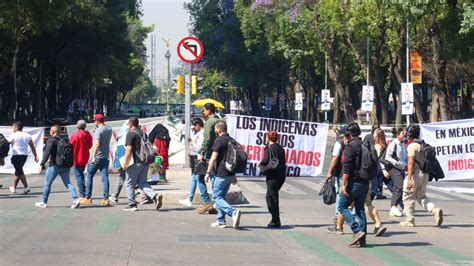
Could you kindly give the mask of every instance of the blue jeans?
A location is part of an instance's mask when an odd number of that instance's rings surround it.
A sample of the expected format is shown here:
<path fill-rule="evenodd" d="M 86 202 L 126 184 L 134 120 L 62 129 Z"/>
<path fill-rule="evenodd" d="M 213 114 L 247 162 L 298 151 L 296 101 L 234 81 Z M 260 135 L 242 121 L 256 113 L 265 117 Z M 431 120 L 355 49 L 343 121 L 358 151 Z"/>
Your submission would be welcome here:
<path fill-rule="evenodd" d="M 88 174 L 86 180 L 86 198 L 91 198 L 92 194 L 93 184 L 93 177 L 97 171 L 100 171 L 102 179 L 103 191 L 103 197 L 104 199 L 108 199 L 109 195 L 109 179 L 108 172 L 109 162 L 108 158 L 103 158 L 98 160 L 97 160 L 96 164 L 89 163 L 87 167 L 88 171 Z"/>
<path fill-rule="evenodd" d="M 73 185 L 71 184 L 70 179 L 70 168 L 68 167 L 61 167 L 54 165 L 52 165 L 47 168 L 45 176 L 44 190 L 43 193 L 43 202 L 47 204 L 52 184 L 55 179 L 58 175 L 60 175 L 64 185 L 70 191 L 73 201 L 77 199 L 77 194 Z"/>
<path fill-rule="evenodd" d="M 233 176 L 227 177 L 223 177 L 215 176 L 213 183 L 213 199 L 216 204 L 218 212 L 217 220 L 219 224 L 224 224 L 226 223 L 225 219 L 226 215 L 232 216 L 236 213 L 236 209 L 230 206 L 227 202 L 225 197 L 230 188 L 232 182 L 234 177 Z"/>
<path fill-rule="evenodd" d="M 203 175 L 193 175 L 195 174 L 191 175 L 190 189 L 189 194 L 189 199 L 192 203 L 195 193 L 196 188 L 198 185 L 200 191 L 203 204 L 208 204 L 209 202 L 209 195 L 207 191 L 207 187 Z"/>
<path fill-rule="evenodd" d="M 351 228 L 354 233 L 362 231 L 366 232 L 366 218 L 364 206 L 369 187 L 368 181 L 360 180 L 356 182 L 349 180 L 347 184 L 346 190 L 349 195 L 348 197 L 342 193 L 340 195 L 340 200 L 339 211 L 343 216 L 345 221 Z M 355 208 L 355 215 L 358 219 L 357 222 L 354 216 L 347 208 L 354 202 Z"/>
<path fill-rule="evenodd" d="M 74 173 L 80 197 L 85 197 L 86 192 L 85 179 L 84 174 L 85 166 L 75 166 L 74 169 Z"/>
<path fill-rule="evenodd" d="M 334 177 L 335 179 L 335 188 L 336 194 L 335 211 L 336 218 L 338 214 L 338 211 L 340 203 L 340 194 L 339 196 L 340 185 L 342 178 L 343 177 Z"/>

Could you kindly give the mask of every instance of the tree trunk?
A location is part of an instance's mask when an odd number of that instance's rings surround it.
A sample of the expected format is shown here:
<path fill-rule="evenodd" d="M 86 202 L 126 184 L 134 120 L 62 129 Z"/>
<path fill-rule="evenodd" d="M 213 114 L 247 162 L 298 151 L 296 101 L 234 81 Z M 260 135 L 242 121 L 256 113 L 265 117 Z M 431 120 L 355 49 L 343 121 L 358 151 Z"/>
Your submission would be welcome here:
<path fill-rule="evenodd" d="M 439 22 L 435 21 L 432 26 L 429 37 L 430 37 L 432 53 L 432 59 L 434 71 L 434 85 L 432 105 L 432 110 L 435 105 L 435 95 L 437 96 L 438 105 L 436 105 L 439 109 L 439 117 L 441 121 L 446 121 L 450 119 L 448 101 L 447 96 L 447 88 L 445 76 L 446 72 L 446 66 L 447 62 L 446 59 L 442 58 L 442 48 L 443 50 L 441 39 L 439 35 L 439 28 L 438 23 Z M 438 120 L 436 116 L 432 114 L 431 118 L 431 122 L 437 122 Z"/>
<path fill-rule="evenodd" d="M 333 60 L 332 56 L 328 56 L 328 68 L 329 76 L 333 83 L 342 103 L 344 112 L 345 119 L 345 123 L 349 123 L 353 122 L 352 111 L 348 94 L 345 89 L 341 81 L 342 77 L 341 76 L 340 66 Z"/>
<path fill-rule="evenodd" d="M 333 124 L 339 124 L 340 110 L 340 97 L 338 91 L 335 91 L 334 95 L 333 110 Z"/>

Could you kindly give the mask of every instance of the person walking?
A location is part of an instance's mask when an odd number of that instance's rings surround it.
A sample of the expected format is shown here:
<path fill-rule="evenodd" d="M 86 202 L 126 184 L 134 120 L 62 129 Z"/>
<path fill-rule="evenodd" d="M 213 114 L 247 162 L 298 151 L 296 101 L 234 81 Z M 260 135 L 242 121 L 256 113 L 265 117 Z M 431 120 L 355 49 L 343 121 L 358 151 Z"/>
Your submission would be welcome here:
<path fill-rule="evenodd" d="M 443 211 L 434 204 L 426 195 L 426 191 L 429 178 L 429 174 L 422 171 L 419 163 L 423 157 L 421 143 L 423 142 L 419 140 L 420 134 L 420 127 L 417 125 L 410 125 L 407 130 L 407 136 L 410 143 L 407 148 L 408 158 L 407 175 L 403 184 L 403 199 L 405 206 L 406 220 L 401 222 L 400 225 L 404 227 L 414 227 L 415 225 L 414 213 L 415 207 L 415 201 L 417 201 L 422 205 L 424 209 L 428 210 L 433 217 L 437 226 L 441 226 L 443 222 Z"/>
<path fill-rule="evenodd" d="M 8 139 L 8 141 L 12 146 L 12 153 L 11 162 L 15 170 L 13 184 L 10 188 L 10 193 L 16 193 L 16 189 L 20 180 L 24 187 L 23 194 L 28 194 L 31 190 L 28 185 L 26 177 L 24 173 L 23 168 L 27 160 L 28 156 L 28 147 L 30 148 L 34 156 L 34 161 L 39 162 L 35 147 L 30 134 L 23 132 L 23 123 L 18 121 L 13 123 L 13 132 Z"/>
<path fill-rule="evenodd" d="M 124 163 L 122 167 L 125 172 L 125 182 L 127 187 L 128 199 L 129 205 L 123 210 L 128 211 L 138 211 L 137 204 L 135 197 L 135 189 L 137 185 L 148 197 L 152 199 L 156 210 L 160 209 L 162 205 L 163 196 L 157 194 L 147 182 L 148 165 L 141 161 L 138 155 L 141 149 L 142 138 L 147 138 L 139 127 L 139 121 L 137 117 L 131 117 L 129 120 L 129 132 L 127 133 L 125 142 L 126 148 Z M 133 164 L 129 165 L 132 158 L 133 156 Z"/>
<path fill-rule="evenodd" d="M 260 164 L 262 166 L 268 166 L 272 158 L 276 158 L 278 160 L 278 164 L 276 168 L 268 169 L 265 171 L 267 190 L 266 195 L 266 199 L 268 210 L 272 217 L 270 222 L 266 227 L 273 228 L 281 228 L 281 223 L 279 207 L 279 191 L 283 185 L 285 181 L 286 177 L 286 169 L 285 150 L 278 144 L 278 140 L 279 134 L 275 131 L 270 131 L 267 133 L 268 139 L 268 145 L 264 151 L 264 157 Z"/>
<path fill-rule="evenodd" d="M 91 204 L 92 202 L 93 178 L 96 172 L 99 170 L 102 178 L 103 192 L 103 199 L 101 202 L 101 206 L 109 206 L 109 174 L 108 176 L 109 160 L 110 142 L 112 135 L 112 129 L 108 126 L 105 125 L 105 116 L 102 114 L 95 114 L 94 119 L 96 124 L 96 128 L 94 134 L 93 141 L 94 141 L 91 161 L 90 162 L 87 167 L 88 174 L 86 178 L 86 197 L 81 200 L 81 204 Z"/>
<path fill-rule="evenodd" d="M 157 124 L 149 134 L 149 140 L 153 145 L 156 153 L 162 157 L 161 167 L 155 164 L 150 165 L 150 170 L 148 176 L 154 176 L 152 172 L 157 172 L 152 170 L 158 170 L 158 174 L 159 176 L 157 180 L 156 179 L 148 180 L 151 185 L 157 184 L 158 182 L 163 183 L 167 183 L 168 181 L 166 177 L 166 172 L 168 168 L 169 164 L 169 157 L 168 153 L 170 145 L 171 139 L 168 129 L 162 124 Z"/>
<path fill-rule="evenodd" d="M 364 204 L 367 194 L 369 191 L 369 183 L 367 179 L 359 174 L 360 165 L 362 154 L 362 139 L 359 137 L 361 133 L 360 129 L 357 123 L 351 123 L 346 129 L 345 136 L 348 140 L 347 146 L 345 144 L 344 151 L 343 178 L 341 183 L 339 212 L 342 214 L 346 223 L 350 226 L 353 233 L 353 238 L 349 245 L 352 246 L 358 243 L 362 240 L 365 245 L 366 227 L 366 217 L 364 208 Z M 349 207 L 352 203 L 354 203 L 357 220 L 355 218 L 350 212 Z"/>
<path fill-rule="evenodd" d="M 191 178 L 190 189 L 189 194 L 187 198 L 179 201 L 180 204 L 184 206 L 191 207 L 197 185 L 199 187 L 201 195 L 203 205 L 208 205 L 210 202 L 206 184 L 204 179 L 204 175 L 196 174 L 194 170 L 198 163 L 197 154 L 201 148 L 203 140 L 204 126 L 203 121 L 199 118 L 194 118 L 192 121 L 193 129 L 193 133 L 191 136 L 191 145 L 189 153 L 191 170 L 192 173 Z"/>
<path fill-rule="evenodd" d="M 84 173 L 85 168 L 89 160 L 90 154 L 90 150 L 92 146 L 92 137 L 90 133 L 85 130 L 87 123 L 83 120 L 78 120 L 77 125 L 78 131 L 71 136 L 70 142 L 73 147 L 74 155 L 74 173 L 78 188 L 79 192 L 80 198 L 85 198 L 86 193 L 86 189 Z"/>
<path fill-rule="evenodd" d="M 237 184 L 237 177 L 226 169 L 224 159 L 229 147 L 228 141 L 232 139 L 227 132 L 227 126 L 224 121 L 220 121 L 215 126 L 215 134 L 218 136 L 215 141 L 212 148 L 212 153 L 207 171 L 205 177 L 206 182 L 209 182 L 212 172 L 216 173 L 213 182 L 213 199 L 216 204 L 218 212 L 217 221 L 212 223 L 211 222 L 211 227 L 224 228 L 226 227 L 226 221 L 225 219 L 226 215 L 231 216 L 233 221 L 233 228 L 238 230 L 240 223 L 241 211 L 236 209 L 228 204 L 226 200 L 226 195 L 230 188 L 231 184 Z"/>
<path fill-rule="evenodd" d="M 407 149 L 405 144 L 405 140 L 406 132 L 404 128 L 399 128 L 394 131 L 394 136 L 396 136 L 388 146 L 386 152 L 385 156 L 385 160 L 391 164 L 390 169 L 388 169 L 389 174 L 394 183 L 394 188 L 392 193 L 390 216 L 399 217 L 403 216 L 402 212 L 397 206 L 402 202 L 403 190 L 403 185 L 405 176 L 405 172 L 407 165 Z"/>
<path fill-rule="evenodd" d="M 212 152 L 212 148 L 215 141 L 217 137 L 215 131 L 215 125 L 221 120 L 215 116 L 215 111 L 216 109 L 213 103 L 208 103 L 204 105 L 202 113 L 205 120 L 203 144 L 198 154 L 198 161 L 204 164 L 207 164 L 207 162 L 211 156 Z M 204 204 L 198 209 L 198 213 L 201 214 L 207 213 L 216 215 L 217 211 L 214 207 L 212 202 L 209 202 L 209 204 Z M 210 178 L 213 179 L 213 177 L 211 174 Z M 210 183 L 213 184 L 213 182 Z"/>
<path fill-rule="evenodd" d="M 335 216 L 334 221 L 335 227 L 327 227 L 328 234 L 329 233 L 343 234 L 343 225 L 344 221 L 342 216 L 338 210 L 340 201 L 340 197 L 339 193 L 342 176 L 342 158 L 344 147 L 344 134 L 345 128 L 334 126 L 333 129 L 336 135 L 336 140 L 333 147 L 332 152 L 332 156 L 330 166 L 326 178 L 328 181 L 335 177 L 336 202 L 335 203 Z"/>
<path fill-rule="evenodd" d="M 47 141 L 45 151 L 42 160 L 40 164 L 40 172 L 43 173 L 46 167 L 46 163 L 48 162 L 48 167 L 46 171 L 45 178 L 43 193 L 41 202 L 36 202 L 35 206 L 39 208 L 47 208 L 47 206 L 52 184 L 58 175 L 61 176 L 62 181 L 64 185 L 69 191 L 71 195 L 72 199 L 72 203 L 71 208 L 74 209 L 80 207 L 80 201 L 78 198 L 76 191 L 74 187 L 70 181 L 70 167 L 58 166 L 56 163 L 56 159 L 58 151 L 58 143 L 60 139 L 59 134 L 60 127 L 57 125 L 51 126 L 50 133 L 51 137 Z"/>
<path fill-rule="evenodd" d="M 372 192 L 371 199 L 375 198 L 377 199 L 379 198 L 375 195 L 379 195 L 380 188 L 382 188 L 384 183 L 393 195 L 394 189 L 394 185 L 393 181 L 390 177 L 389 173 L 382 162 L 386 161 L 385 160 L 386 150 L 388 145 L 387 144 L 385 133 L 381 128 L 375 130 L 374 135 L 374 141 L 375 145 L 374 146 L 377 153 L 377 157 L 382 171 L 382 175 L 379 175 L 377 179 L 379 190 L 375 192 L 372 188 Z M 399 202 L 399 206 L 403 209 L 403 202 Z"/>

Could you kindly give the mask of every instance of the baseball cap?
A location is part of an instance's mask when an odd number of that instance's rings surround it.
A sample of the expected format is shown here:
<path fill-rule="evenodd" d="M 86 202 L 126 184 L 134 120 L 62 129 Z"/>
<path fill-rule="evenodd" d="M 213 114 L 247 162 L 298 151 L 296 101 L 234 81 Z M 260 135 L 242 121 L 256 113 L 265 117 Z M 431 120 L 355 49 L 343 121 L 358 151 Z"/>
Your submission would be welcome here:
<path fill-rule="evenodd" d="M 78 120 L 77 124 L 77 128 L 81 129 L 85 129 L 87 126 L 87 125 L 86 121 L 82 120 Z"/>
<path fill-rule="evenodd" d="M 95 114 L 94 119 L 94 121 L 103 121 L 105 120 L 105 116 L 102 114 Z"/>

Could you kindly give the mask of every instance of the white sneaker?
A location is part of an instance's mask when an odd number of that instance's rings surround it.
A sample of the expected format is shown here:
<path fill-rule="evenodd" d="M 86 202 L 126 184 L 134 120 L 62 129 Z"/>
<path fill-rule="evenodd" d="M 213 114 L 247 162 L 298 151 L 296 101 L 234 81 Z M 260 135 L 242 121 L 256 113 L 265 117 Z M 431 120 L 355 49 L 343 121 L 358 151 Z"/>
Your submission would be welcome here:
<path fill-rule="evenodd" d="M 184 206 L 191 207 L 192 207 L 192 202 L 188 199 L 190 198 L 187 198 L 185 199 L 177 201 L 180 202 L 178 203 Z"/>
<path fill-rule="evenodd" d="M 14 187 L 10 186 L 9 190 L 10 190 L 11 193 L 16 193 L 16 191 Z"/>
<path fill-rule="evenodd" d="M 225 228 L 226 226 L 225 224 L 221 224 L 217 221 L 212 223 L 211 222 L 211 227 L 216 228 Z"/>
<path fill-rule="evenodd" d="M 233 227 L 234 229 L 238 229 L 240 224 L 241 211 L 240 210 L 236 210 L 235 214 L 232 216 L 233 222 Z"/>
<path fill-rule="evenodd" d="M 74 200 L 72 205 L 71 208 L 71 209 L 75 209 L 79 207 L 80 205 L 80 201 L 81 200 L 78 199 Z"/>
<path fill-rule="evenodd" d="M 392 216 L 397 217 L 402 217 L 403 215 L 398 208 L 399 207 L 393 206 L 392 206 L 389 213 L 391 217 Z"/>
<path fill-rule="evenodd" d="M 43 202 L 36 202 L 35 205 L 36 207 L 41 208 L 47 208 L 47 204 Z"/>

